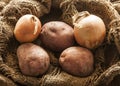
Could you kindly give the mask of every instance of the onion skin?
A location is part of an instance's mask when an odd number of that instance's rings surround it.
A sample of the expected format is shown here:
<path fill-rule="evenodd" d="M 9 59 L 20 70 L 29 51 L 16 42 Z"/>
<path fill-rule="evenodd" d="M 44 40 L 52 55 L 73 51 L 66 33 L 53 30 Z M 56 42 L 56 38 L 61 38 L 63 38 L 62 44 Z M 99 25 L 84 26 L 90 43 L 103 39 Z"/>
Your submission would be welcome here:
<path fill-rule="evenodd" d="M 39 19 L 35 16 L 30 14 L 25 14 L 27 15 L 22 16 L 18 21 L 16 24 L 14 31 L 15 38 L 21 43 L 27 42 L 31 42 L 35 40 L 37 38 L 41 31 L 41 23 Z"/>
<path fill-rule="evenodd" d="M 77 46 L 73 46 L 71 47 L 70 47 L 64 50 L 61 54 L 59 60 L 59 62 L 63 70 L 73 75 L 78 76 L 84 77 L 90 75 L 93 71 L 94 67 L 93 69 L 94 61 L 92 52 L 85 48 Z"/>
<path fill-rule="evenodd" d="M 106 33 L 106 28 L 104 23 L 102 19 L 99 17 L 95 15 L 89 14 L 87 12 L 87 16 L 85 13 L 84 17 L 81 17 L 81 19 L 77 19 L 78 16 L 75 16 L 77 20 L 77 21 L 74 22 L 74 33 L 75 39 L 79 45 L 80 45 L 87 48 L 92 49 L 98 47 L 104 40 Z"/>

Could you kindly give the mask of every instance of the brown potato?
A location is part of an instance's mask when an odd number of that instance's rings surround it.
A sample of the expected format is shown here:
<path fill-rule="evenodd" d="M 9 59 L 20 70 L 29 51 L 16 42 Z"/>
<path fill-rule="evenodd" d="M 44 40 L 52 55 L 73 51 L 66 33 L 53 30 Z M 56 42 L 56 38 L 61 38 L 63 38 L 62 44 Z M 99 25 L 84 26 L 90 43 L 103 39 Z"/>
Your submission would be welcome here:
<path fill-rule="evenodd" d="M 59 62 L 63 70 L 73 75 L 80 76 L 87 76 L 91 74 L 93 70 L 93 61 L 94 63 L 93 59 L 93 55 L 88 49 L 80 47 L 74 46 L 72 47 L 70 47 L 64 50 L 61 54 L 59 60 Z"/>
<path fill-rule="evenodd" d="M 73 28 L 67 24 L 63 22 L 59 21 L 53 21 L 49 22 L 43 25 L 42 30 L 40 35 L 40 39 L 43 44 L 45 47 L 50 49 L 54 51 L 57 51 L 58 52 L 63 50 L 73 45 L 74 45 L 74 41 L 75 41 L 74 39 Z"/>
<path fill-rule="evenodd" d="M 49 66 L 50 62 L 49 56 L 45 50 L 39 46 L 32 43 L 26 43 L 21 45 L 20 45 L 17 50 L 17 54 L 19 63 L 19 67 L 20 67 L 22 73 L 26 75 L 32 76 L 36 76 L 44 74 L 47 70 Z"/>

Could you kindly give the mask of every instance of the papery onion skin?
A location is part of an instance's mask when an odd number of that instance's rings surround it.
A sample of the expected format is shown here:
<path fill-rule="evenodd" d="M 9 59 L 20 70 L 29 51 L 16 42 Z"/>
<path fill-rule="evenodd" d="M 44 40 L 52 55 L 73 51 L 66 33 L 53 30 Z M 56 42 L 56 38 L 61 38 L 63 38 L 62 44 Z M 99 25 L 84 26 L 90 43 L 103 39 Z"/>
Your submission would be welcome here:
<path fill-rule="evenodd" d="M 97 15 L 88 14 L 86 17 L 85 15 L 83 19 L 83 16 L 80 20 L 79 18 L 75 23 L 74 21 L 74 35 L 76 40 L 78 44 L 84 47 L 91 49 L 93 49 L 101 45 L 102 41 L 103 42 L 106 35 L 106 29 L 105 25 L 103 21 L 100 17 L 96 16 Z"/>
<path fill-rule="evenodd" d="M 14 31 L 15 38 L 21 43 L 27 42 L 31 42 L 35 40 L 37 38 L 41 31 L 41 21 L 35 16 L 31 14 L 27 14 L 23 16 L 18 20 L 18 22 L 16 24 Z"/>

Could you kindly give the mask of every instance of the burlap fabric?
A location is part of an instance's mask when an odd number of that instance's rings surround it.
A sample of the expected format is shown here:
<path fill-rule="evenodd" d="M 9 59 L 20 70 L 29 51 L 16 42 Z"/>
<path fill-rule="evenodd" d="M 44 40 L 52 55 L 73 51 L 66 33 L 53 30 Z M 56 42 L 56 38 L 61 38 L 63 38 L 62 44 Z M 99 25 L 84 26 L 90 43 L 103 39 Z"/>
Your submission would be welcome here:
<path fill-rule="evenodd" d="M 64 0 L 11 0 L 7 3 L 1 8 L 0 17 L 0 80 L 1 86 L 120 86 L 120 33 L 119 35 L 120 27 L 120 21 L 119 12 L 120 11 L 115 8 L 115 0 Z M 16 54 L 16 50 L 19 45 L 20 45 L 16 40 L 14 37 L 13 33 L 14 27 L 17 21 L 21 16 L 29 13 L 35 15 L 41 19 L 42 23 L 44 23 L 48 21 L 55 20 L 59 20 L 64 21 L 69 24 L 72 25 L 72 21 L 71 17 L 77 12 L 75 11 L 88 11 L 93 14 L 97 15 L 101 17 L 105 23 L 107 30 L 107 34 L 105 40 L 102 45 L 97 48 L 92 50 L 94 57 L 95 62 L 94 65 L 95 70 L 94 71 L 90 76 L 86 77 L 79 77 L 71 75 L 62 70 L 60 66 L 59 65 L 58 60 L 60 53 L 56 53 L 48 50 L 46 49 L 50 57 L 51 64 L 47 73 L 41 76 L 35 77 L 26 76 L 22 74 L 19 68 L 18 61 Z M 38 39 L 34 41 L 34 43 L 40 45 L 40 40 Z"/>

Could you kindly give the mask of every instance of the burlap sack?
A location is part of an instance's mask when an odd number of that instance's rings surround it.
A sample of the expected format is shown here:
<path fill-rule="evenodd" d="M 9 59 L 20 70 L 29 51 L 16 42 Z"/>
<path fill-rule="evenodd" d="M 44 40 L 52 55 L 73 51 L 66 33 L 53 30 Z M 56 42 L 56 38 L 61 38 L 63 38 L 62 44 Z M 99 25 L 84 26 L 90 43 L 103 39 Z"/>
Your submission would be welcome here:
<path fill-rule="evenodd" d="M 51 5 L 51 0 L 26 0 L 28 1 L 24 0 L 10 0 L 9 4 L 6 5 L 1 12 L 1 15 L 5 17 L 5 19 L 6 17 L 8 21 L 13 23 L 14 25 L 16 23 L 19 18 L 23 15 L 28 14 L 32 14 L 38 16 L 36 17 L 40 17 L 47 13 L 49 13 Z"/>
<path fill-rule="evenodd" d="M 5 6 L 1 12 L 0 23 L 0 71 L 1 75 L 0 82 L 4 84 L 1 86 L 54 86 L 120 86 L 120 51 L 119 44 L 120 46 L 119 37 L 119 31 L 120 23 L 119 25 L 120 20 L 118 12 L 115 9 L 113 5 L 110 1 L 106 0 L 52 0 L 52 7 L 50 3 L 51 0 L 28 0 L 30 1 L 24 0 L 12 0 Z M 84 11 L 88 11 L 93 14 L 95 14 L 101 17 L 105 23 L 107 30 L 107 34 L 105 40 L 102 45 L 92 51 L 94 55 L 94 59 L 95 61 L 94 66 L 95 70 L 94 71 L 90 76 L 86 77 L 79 77 L 71 75 L 62 70 L 59 65 L 58 60 L 60 53 L 55 53 L 46 49 L 47 50 L 49 55 L 50 55 L 51 64 L 47 73 L 42 76 L 34 77 L 26 76 L 22 74 L 19 68 L 18 61 L 16 54 L 16 50 L 19 45 L 20 45 L 15 39 L 13 35 L 13 32 L 16 21 L 17 22 L 18 18 L 27 13 L 30 13 L 35 15 L 40 18 L 43 23 L 48 21 L 55 20 L 60 20 L 72 25 L 72 20 L 71 18 L 76 11 L 74 10 L 75 9 L 76 8 L 78 12 Z M 33 43 L 39 44 L 40 40 L 38 39 Z M 47 16 L 43 14 L 48 13 Z M 44 8 L 45 10 L 40 10 Z M 75 7 L 73 10 L 72 6 L 73 7 Z M 16 10 L 17 8 L 17 12 L 16 14 Z M 40 7 L 43 6 L 43 8 Z M 72 4 L 73 6 L 70 5 Z M 50 9 L 50 14 L 49 12 Z"/>

